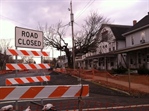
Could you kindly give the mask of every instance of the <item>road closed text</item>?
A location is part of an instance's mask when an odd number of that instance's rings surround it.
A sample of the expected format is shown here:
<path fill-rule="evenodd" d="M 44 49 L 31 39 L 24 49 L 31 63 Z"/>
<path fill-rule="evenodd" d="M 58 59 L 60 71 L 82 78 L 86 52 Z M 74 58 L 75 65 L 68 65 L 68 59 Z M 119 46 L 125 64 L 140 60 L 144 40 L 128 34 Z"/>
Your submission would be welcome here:
<path fill-rule="evenodd" d="M 18 44 L 22 45 L 26 45 L 37 46 L 41 46 L 41 41 L 36 40 L 36 39 L 38 39 L 38 34 L 36 33 L 30 32 L 32 33 L 28 32 L 22 31 L 22 38 L 19 38 L 18 40 Z M 35 40 L 33 40 L 34 39 L 30 40 L 30 38 L 34 38 Z M 24 40 L 24 38 L 25 38 L 25 39 Z"/>
<path fill-rule="evenodd" d="M 43 33 L 40 31 L 38 31 L 27 29 L 16 27 L 16 41 L 15 41 L 16 43 L 16 47 L 21 47 L 36 48 L 41 48 L 39 49 L 43 48 Z"/>

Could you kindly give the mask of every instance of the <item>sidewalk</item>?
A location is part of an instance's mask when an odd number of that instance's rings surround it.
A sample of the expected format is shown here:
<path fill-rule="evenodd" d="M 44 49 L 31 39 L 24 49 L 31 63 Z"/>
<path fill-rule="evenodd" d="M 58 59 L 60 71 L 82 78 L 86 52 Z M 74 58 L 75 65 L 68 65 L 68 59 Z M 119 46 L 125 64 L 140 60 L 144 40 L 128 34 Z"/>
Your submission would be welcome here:
<path fill-rule="evenodd" d="M 131 93 L 135 93 L 138 94 L 136 93 L 145 94 L 149 94 L 149 85 L 145 85 L 140 83 L 139 84 L 131 81 L 130 83 L 130 87 L 129 88 L 129 83 L 128 81 L 124 81 L 112 78 L 113 77 L 109 77 L 109 73 L 107 76 L 108 77 L 104 77 L 100 76 L 101 74 L 102 73 L 103 75 L 103 72 L 98 72 L 97 70 L 84 70 L 83 72 L 79 73 L 76 71 L 74 71 L 70 69 L 70 70 L 65 71 L 64 73 L 68 72 L 66 73 L 71 74 L 82 78 L 83 79 L 90 81 L 99 82 L 101 82 L 101 84 L 108 86 L 112 88 L 114 88 L 124 91 Z M 107 73 L 104 73 L 105 76 Z M 96 72 L 96 76 L 95 74 Z"/>
<path fill-rule="evenodd" d="M 121 81 L 109 78 L 102 77 L 98 76 L 94 76 L 93 79 L 90 80 L 95 81 L 104 81 L 109 83 L 113 83 L 121 86 L 127 87 L 129 90 L 129 82 Z M 149 86 L 141 84 L 134 83 L 130 82 L 130 89 L 140 91 L 138 92 L 148 93 L 149 95 Z M 90 75 L 85 75 L 87 76 L 91 78 L 93 77 Z"/>

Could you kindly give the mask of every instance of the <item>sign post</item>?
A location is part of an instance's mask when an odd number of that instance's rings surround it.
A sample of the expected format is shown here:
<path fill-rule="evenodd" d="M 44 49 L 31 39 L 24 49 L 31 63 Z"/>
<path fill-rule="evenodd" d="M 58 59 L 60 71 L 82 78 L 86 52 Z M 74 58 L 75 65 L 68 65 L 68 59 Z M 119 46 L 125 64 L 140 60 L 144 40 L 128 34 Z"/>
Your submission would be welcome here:
<path fill-rule="evenodd" d="M 43 48 L 43 33 L 44 32 L 40 31 L 29 29 L 19 27 L 15 27 L 15 46 L 17 50 L 17 47 L 28 48 L 44 49 Z M 17 77 L 17 69 L 16 72 L 15 77 Z M 16 65 L 17 63 L 17 55 L 16 57 Z"/>

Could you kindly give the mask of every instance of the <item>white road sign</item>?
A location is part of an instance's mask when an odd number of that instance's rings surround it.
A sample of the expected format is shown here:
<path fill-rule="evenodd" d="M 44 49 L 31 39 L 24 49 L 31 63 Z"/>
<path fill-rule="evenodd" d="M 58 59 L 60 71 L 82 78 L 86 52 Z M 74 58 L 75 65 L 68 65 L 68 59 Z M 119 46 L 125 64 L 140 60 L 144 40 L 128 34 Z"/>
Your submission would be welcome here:
<path fill-rule="evenodd" d="M 29 29 L 19 27 L 15 27 L 15 45 L 16 47 L 31 48 L 42 49 L 43 47 L 43 33 L 44 32 L 40 31 Z"/>

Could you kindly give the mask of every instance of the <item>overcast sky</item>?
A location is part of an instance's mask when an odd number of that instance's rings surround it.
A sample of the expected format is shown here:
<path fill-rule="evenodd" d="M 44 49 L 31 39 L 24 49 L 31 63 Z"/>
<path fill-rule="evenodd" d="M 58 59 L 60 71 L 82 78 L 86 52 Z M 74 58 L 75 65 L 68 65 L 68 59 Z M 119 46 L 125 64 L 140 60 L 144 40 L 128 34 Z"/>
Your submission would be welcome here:
<path fill-rule="evenodd" d="M 68 11 L 68 8 L 70 8 L 70 0 L 0 0 L 0 39 L 9 38 L 14 39 L 15 26 L 17 26 L 32 29 L 37 29 L 39 23 L 42 27 L 46 24 L 50 25 L 54 25 L 60 21 L 62 21 L 64 25 L 69 23 L 70 21 L 70 11 Z M 135 20 L 139 21 L 142 18 L 149 12 L 149 0 L 72 0 L 74 17 L 75 24 L 74 25 L 74 30 L 78 29 L 83 23 L 84 19 L 92 12 L 96 12 L 101 15 L 110 19 L 111 23 L 115 24 L 126 25 L 132 25 L 132 21 Z M 72 39 L 69 37 L 68 42 Z M 68 30 L 71 28 L 69 25 Z M 71 34 L 70 31 L 66 32 Z"/>

